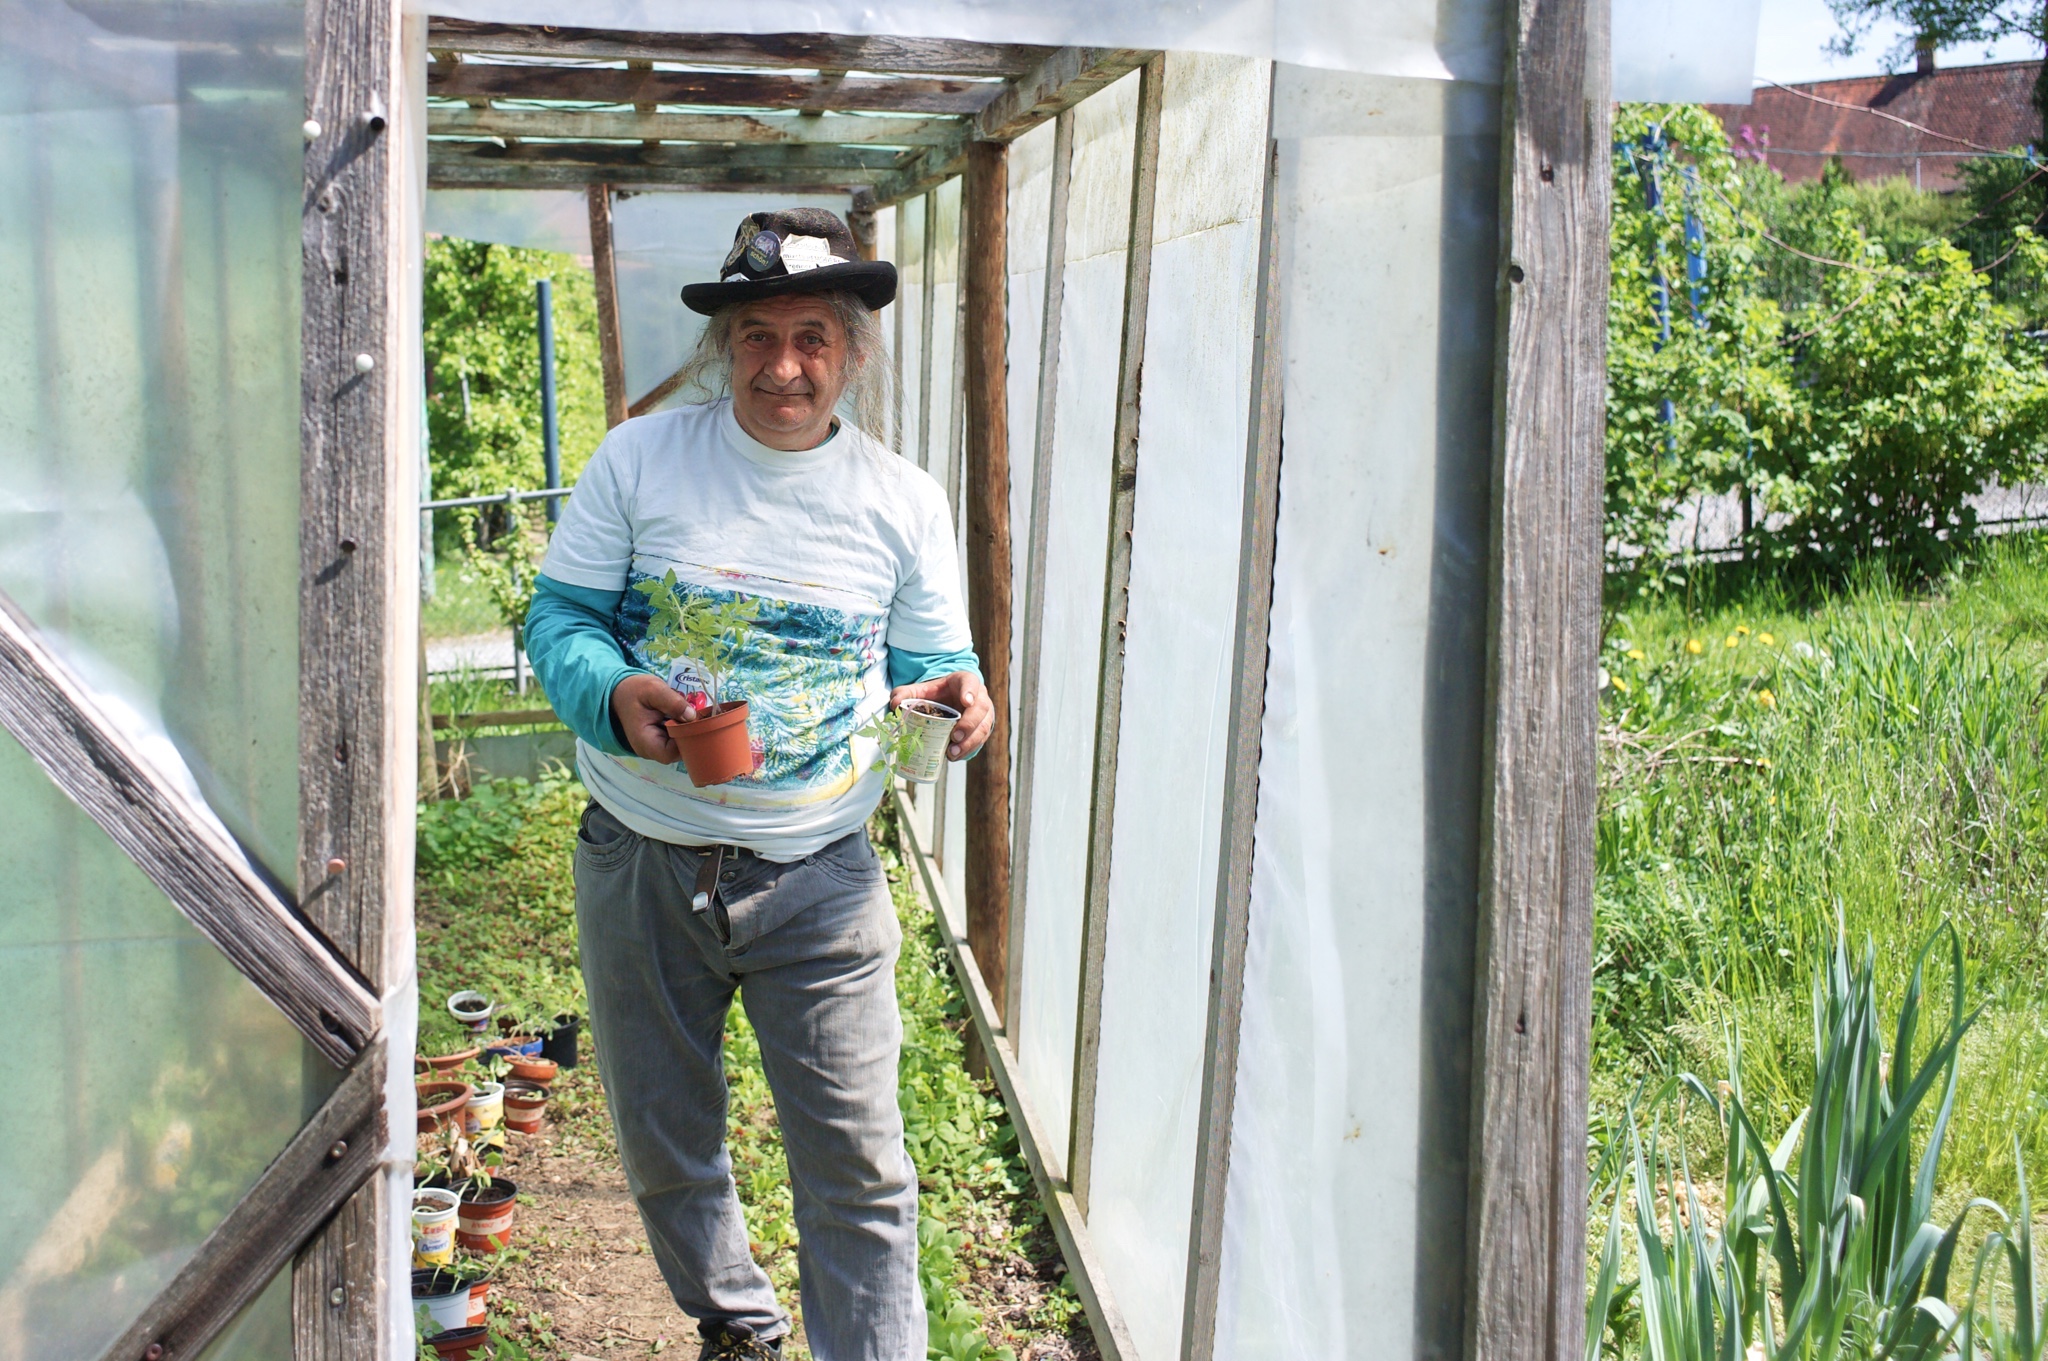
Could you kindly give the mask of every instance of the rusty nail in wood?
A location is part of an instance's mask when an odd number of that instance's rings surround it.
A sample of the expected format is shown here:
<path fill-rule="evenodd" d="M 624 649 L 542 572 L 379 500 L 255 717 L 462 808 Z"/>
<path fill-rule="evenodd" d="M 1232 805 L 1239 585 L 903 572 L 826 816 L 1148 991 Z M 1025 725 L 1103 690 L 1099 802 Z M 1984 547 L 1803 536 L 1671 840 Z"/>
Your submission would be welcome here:
<path fill-rule="evenodd" d="M 328 1152 L 329 1161 L 338 1161 L 348 1152 L 348 1143 L 344 1140 L 338 1140 L 333 1143 Z"/>
<path fill-rule="evenodd" d="M 146 1348 L 143 1354 L 144 1361 L 159 1361 L 164 1354 L 164 1347 L 159 1343 L 151 1343 Z"/>

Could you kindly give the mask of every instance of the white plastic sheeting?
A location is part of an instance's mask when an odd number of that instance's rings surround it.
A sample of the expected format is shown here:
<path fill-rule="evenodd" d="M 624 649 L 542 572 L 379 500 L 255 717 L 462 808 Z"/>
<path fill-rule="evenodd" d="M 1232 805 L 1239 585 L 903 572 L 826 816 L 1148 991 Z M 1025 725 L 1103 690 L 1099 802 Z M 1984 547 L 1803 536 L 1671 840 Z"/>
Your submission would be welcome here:
<path fill-rule="evenodd" d="M 1248 59 L 1175 53 L 1166 62 L 1137 484 L 1108 931 L 1106 935 L 1089 1221 L 1110 1282 L 1142 1358 L 1178 1356 L 1207 1017 L 1208 979 L 1238 580 L 1238 560 L 1270 64 Z"/>
<path fill-rule="evenodd" d="M 1613 0 L 1612 54 L 1613 98 L 1624 101 L 1683 101 L 1747 103 L 1751 97 L 1762 0 L 1727 0 L 1707 6 L 1692 0 Z"/>
<path fill-rule="evenodd" d="M 1126 267 L 1137 77 L 1134 73 L 1076 107 L 1054 443 L 1032 818 L 1025 922 L 1022 965 L 1016 1045 L 1024 1088 L 1053 1146 L 1043 1151 L 1055 1165 L 1064 1166 L 1071 1127 L 1074 1046 L 1103 595 L 1110 468 Z"/>
<path fill-rule="evenodd" d="M 1216 1356 L 1235 1361 L 1304 1355 L 1434 1357 L 1460 1354 L 1467 1107 L 1486 601 L 1499 102 L 1492 89 L 1282 69 L 1276 84 L 1285 376 L 1280 513 L 1240 1056 L 1225 1222 Z"/>

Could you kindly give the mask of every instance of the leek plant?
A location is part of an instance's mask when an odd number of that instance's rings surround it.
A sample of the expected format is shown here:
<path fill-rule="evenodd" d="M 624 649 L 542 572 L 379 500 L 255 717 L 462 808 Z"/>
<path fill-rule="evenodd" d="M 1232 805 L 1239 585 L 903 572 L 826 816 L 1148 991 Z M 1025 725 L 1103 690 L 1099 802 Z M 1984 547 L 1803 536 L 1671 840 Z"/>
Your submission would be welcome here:
<path fill-rule="evenodd" d="M 1690 1073 L 1668 1081 L 1650 1102 L 1659 1115 L 1646 1137 L 1632 1107 L 1627 1116 L 1627 1168 L 1612 1184 L 1613 1203 L 1588 1308 L 1588 1361 L 1595 1361 L 1625 1286 L 1620 1279 L 1625 1191 L 1632 1198 L 1640 1330 L 1621 1354 L 1651 1361 L 1978 1361 L 2043 1361 L 2043 1326 L 2036 1294 L 2031 1226 L 2023 1176 L 2017 1220 L 1988 1200 L 1971 1200 L 1946 1227 L 1933 1221 L 1936 1187 L 1946 1135 L 1955 1109 L 1958 1049 L 1979 1013 L 1966 1011 L 1962 942 L 1944 926 L 1918 952 L 1886 1051 L 1873 947 L 1853 962 L 1843 939 L 1815 980 L 1813 1002 L 1815 1074 L 1809 1103 L 1773 1144 L 1764 1139 L 1742 1098 L 1740 1032 L 1730 1039 L 1730 1079 L 1712 1089 Z M 1696 1100 L 1713 1115 L 1725 1150 L 1720 1224 L 1714 1225 L 1680 1138 L 1663 1139 L 1663 1117 L 1683 1123 L 1687 1103 Z M 1945 938 L 1949 955 L 1948 1001 L 1924 1042 L 1921 1036 L 1928 959 Z M 1968 1288 L 1959 1291 L 1958 1253 L 1973 1211 L 1983 1209 L 2007 1227 L 1982 1241 Z"/>

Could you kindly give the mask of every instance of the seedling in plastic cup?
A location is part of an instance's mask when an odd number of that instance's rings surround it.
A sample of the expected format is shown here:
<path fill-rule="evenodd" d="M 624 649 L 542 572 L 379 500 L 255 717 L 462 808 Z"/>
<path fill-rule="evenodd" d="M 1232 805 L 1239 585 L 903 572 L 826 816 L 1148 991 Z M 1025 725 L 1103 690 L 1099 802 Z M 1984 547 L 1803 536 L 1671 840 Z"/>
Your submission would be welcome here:
<path fill-rule="evenodd" d="M 961 715 L 958 710 L 929 699 L 908 699 L 899 704 L 897 711 L 905 736 L 897 761 L 899 771 L 906 779 L 920 783 L 934 783 L 945 763 L 950 736 Z"/>

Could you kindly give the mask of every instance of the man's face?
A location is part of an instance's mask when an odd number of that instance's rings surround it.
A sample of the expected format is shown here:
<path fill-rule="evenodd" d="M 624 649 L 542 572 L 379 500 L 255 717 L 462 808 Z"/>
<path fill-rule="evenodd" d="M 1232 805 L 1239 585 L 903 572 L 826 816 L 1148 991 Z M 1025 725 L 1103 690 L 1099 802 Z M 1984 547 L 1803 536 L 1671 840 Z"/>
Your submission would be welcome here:
<path fill-rule="evenodd" d="M 731 382 L 736 417 L 751 436 L 772 447 L 793 450 L 813 448 L 829 434 L 831 416 L 850 376 L 848 337 L 829 306 L 818 295 L 794 295 L 747 304 L 734 319 L 732 337 L 733 369 Z"/>

